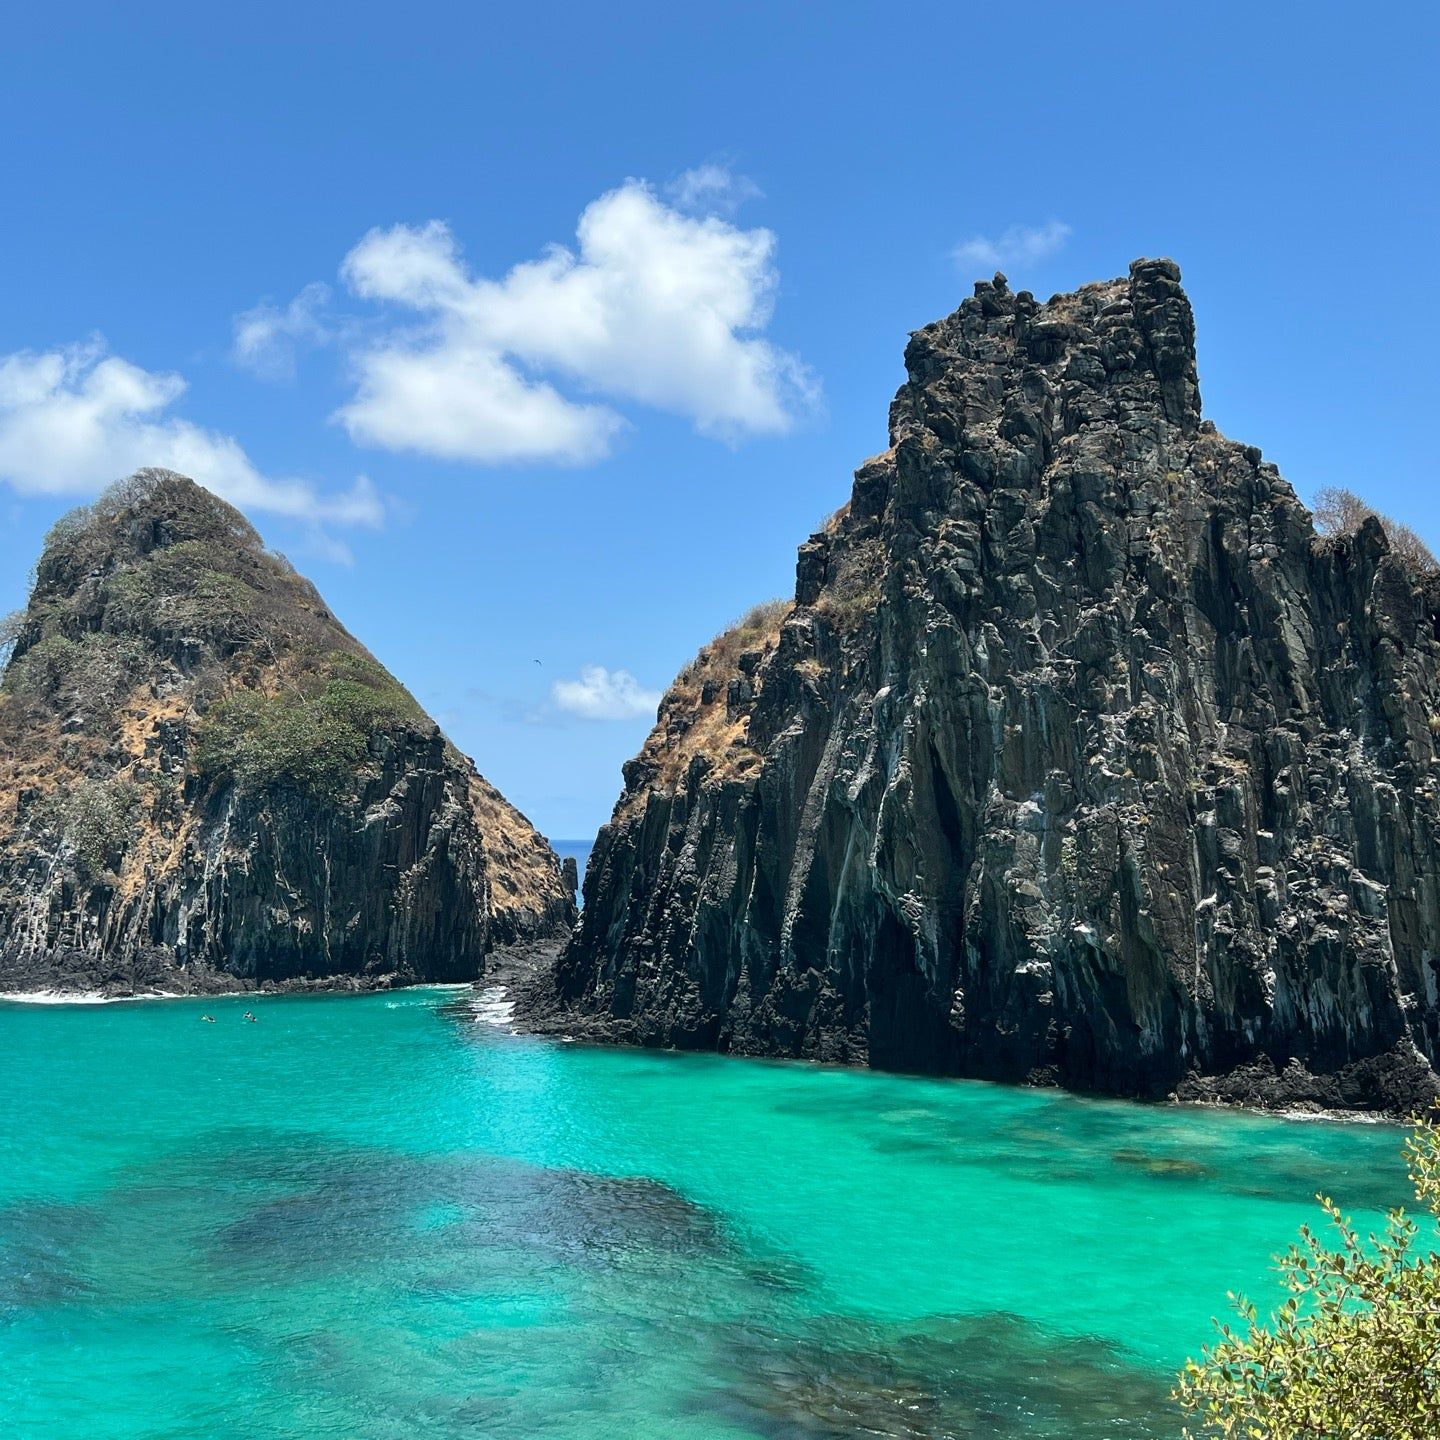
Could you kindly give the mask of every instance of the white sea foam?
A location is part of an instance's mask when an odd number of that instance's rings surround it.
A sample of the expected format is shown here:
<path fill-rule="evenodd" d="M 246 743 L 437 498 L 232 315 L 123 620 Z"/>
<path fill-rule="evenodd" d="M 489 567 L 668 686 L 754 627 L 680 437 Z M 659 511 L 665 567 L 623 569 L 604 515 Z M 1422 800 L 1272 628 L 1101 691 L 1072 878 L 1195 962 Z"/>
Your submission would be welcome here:
<path fill-rule="evenodd" d="M 395 1010 L 429 1004 L 427 996 L 433 992 L 444 992 L 467 991 L 473 988 L 470 982 L 432 983 L 405 987 L 389 993 L 396 997 L 387 1000 L 384 1007 L 388 1010 Z"/>
<path fill-rule="evenodd" d="M 0 1003 L 48 1005 L 71 1004 L 105 1004 L 112 998 L 97 993 L 85 992 L 64 992 L 36 991 L 34 992 L 9 992 L 0 994 Z"/>
<path fill-rule="evenodd" d="M 214 1000 L 229 998 L 244 998 L 256 1001 L 282 997 L 288 993 L 342 996 L 382 993 L 370 991 L 352 991 L 340 988 L 329 990 L 322 987 L 309 991 L 267 991 L 245 990 L 199 993 L 156 991 L 125 995 L 106 995 L 99 992 L 65 991 L 0 992 L 0 1004 L 7 1003 L 44 1005 L 96 1005 L 177 999 Z M 405 993 L 419 997 L 412 1001 L 391 1001 L 387 1008 L 397 1008 L 404 1003 L 423 1003 L 423 993 L 433 991 L 451 992 L 471 989 L 469 982 L 438 983 L 406 987 Z"/>
<path fill-rule="evenodd" d="M 159 999 L 202 998 L 186 995 L 181 992 L 152 992 L 136 995 L 106 995 L 95 992 L 36 991 L 32 992 L 0 992 L 0 1003 L 47 1005 L 98 1005 Z M 212 999 L 222 997 L 211 995 L 203 998 Z M 238 995 L 246 992 L 229 992 Z"/>
<path fill-rule="evenodd" d="M 476 1022 L 510 1030 L 514 1016 L 515 1002 L 508 998 L 509 991 L 503 985 L 492 985 L 480 990 L 472 1007 Z"/>

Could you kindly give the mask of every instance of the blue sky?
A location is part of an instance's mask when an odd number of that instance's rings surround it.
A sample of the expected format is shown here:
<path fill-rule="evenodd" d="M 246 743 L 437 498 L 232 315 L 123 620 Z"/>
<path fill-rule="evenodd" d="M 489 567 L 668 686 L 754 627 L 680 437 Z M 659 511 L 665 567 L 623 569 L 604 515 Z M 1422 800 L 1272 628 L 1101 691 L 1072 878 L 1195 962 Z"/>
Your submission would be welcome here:
<path fill-rule="evenodd" d="M 702 643 L 752 603 L 790 590 L 797 542 L 847 497 L 851 470 L 882 447 L 907 332 L 953 309 L 999 254 L 1013 284 L 1041 295 L 1119 273 L 1140 254 L 1177 258 L 1197 310 L 1207 414 L 1276 461 L 1304 497 L 1323 484 L 1348 484 L 1440 545 L 1434 460 L 1437 20 L 1432 6 L 1249 5 L 434 5 L 67 6 L 64 18 L 12 6 L 0 32 L 0 611 L 22 604 L 28 567 L 55 516 L 143 458 L 189 466 L 242 503 L 268 539 L 314 578 L 345 622 L 407 683 L 494 781 L 552 837 L 587 836 L 606 818 L 654 696 Z"/>

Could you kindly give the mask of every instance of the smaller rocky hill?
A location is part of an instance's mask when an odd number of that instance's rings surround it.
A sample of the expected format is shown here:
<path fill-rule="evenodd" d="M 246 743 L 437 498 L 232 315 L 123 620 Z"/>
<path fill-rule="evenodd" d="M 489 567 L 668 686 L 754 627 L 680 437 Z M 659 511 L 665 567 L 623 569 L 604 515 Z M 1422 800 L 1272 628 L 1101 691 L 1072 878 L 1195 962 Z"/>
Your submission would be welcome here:
<path fill-rule="evenodd" d="M 476 978 L 491 948 L 565 933 L 574 905 L 551 848 L 450 743 L 405 690 L 333 617 L 313 585 L 264 545 L 240 513 L 188 479 L 165 471 L 143 471 L 61 521 L 48 537 L 26 609 L 6 623 L 11 654 L 0 687 L 0 989 L 207 990 L 265 985 L 372 985 Z"/>

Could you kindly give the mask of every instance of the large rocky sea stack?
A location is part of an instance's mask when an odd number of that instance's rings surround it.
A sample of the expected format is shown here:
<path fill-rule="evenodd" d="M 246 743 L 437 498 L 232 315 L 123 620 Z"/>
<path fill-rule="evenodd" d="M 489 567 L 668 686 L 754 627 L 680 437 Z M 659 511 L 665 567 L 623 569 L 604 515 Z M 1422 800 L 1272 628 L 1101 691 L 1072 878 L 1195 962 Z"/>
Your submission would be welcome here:
<path fill-rule="evenodd" d="M 621 1040 L 1066 1085 L 1117 1094 L 1406 1109 L 1433 1096 L 1440 1048 L 1440 801 L 1437 585 L 1392 551 L 1377 520 L 1326 539 L 1275 467 L 1201 418 L 1192 313 L 1173 262 L 1145 259 L 1120 278 L 1039 302 L 995 277 L 949 317 L 913 334 L 890 420 L 890 448 L 857 470 L 849 503 L 800 549 L 795 600 L 761 608 L 705 648 L 671 688 L 588 867 L 582 921 L 541 1002 L 557 1022 Z"/>
<path fill-rule="evenodd" d="M 26 611 L 7 622 L 12 651 L 0 691 L 0 990 L 205 991 L 257 986 L 368 985 L 475 979 L 492 947 L 565 933 L 574 906 L 551 848 L 447 740 L 402 687 L 337 622 L 312 585 L 264 545 L 240 513 L 181 475 L 148 470 L 111 489 L 97 504 L 63 519 L 46 541 Z"/>

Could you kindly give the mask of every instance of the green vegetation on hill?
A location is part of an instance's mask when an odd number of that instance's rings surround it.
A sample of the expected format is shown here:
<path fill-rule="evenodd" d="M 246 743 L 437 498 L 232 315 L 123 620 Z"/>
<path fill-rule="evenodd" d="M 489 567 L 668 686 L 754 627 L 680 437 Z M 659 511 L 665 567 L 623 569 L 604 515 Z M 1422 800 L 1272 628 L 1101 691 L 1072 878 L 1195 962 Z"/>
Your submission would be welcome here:
<path fill-rule="evenodd" d="M 231 779 L 243 787 L 256 789 L 288 784 L 323 798 L 337 798 L 347 791 L 358 768 L 362 765 L 372 736 L 378 731 L 425 718 L 412 698 L 382 667 L 365 657 L 338 651 L 298 683 L 268 694 L 243 689 L 212 706 L 197 729 L 196 762 L 200 774 L 208 780 Z"/>
<path fill-rule="evenodd" d="M 75 861 L 82 879 L 91 879 L 111 874 L 119 858 L 128 846 L 140 802 L 138 790 L 132 782 L 112 778 L 108 780 L 85 780 L 56 799 L 58 828 Z"/>
<path fill-rule="evenodd" d="M 260 638 L 266 630 L 262 591 L 229 567 L 236 562 L 213 542 L 190 540 L 150 553 L 142 561 L 117 572 L 106 585 L 106 627 L 146 634 L 161 642 L 193 638 L 224 652 Z"/>
<path fill-rule="evenodd" d="M 314 795 L 335 798 L 348 791 L 377 731 L 424 718 L 412 698 L 331 616 L 311 585 L 282 557 L 269 551 L 240 512 L 190 481 L 163 471 L 146 471 L 109 488 L 97 501 L 62 518 L 48 535 L 27 608 L 0 625 L 0 653 L 12 652 L 0 689 L 0 720 L 19 754 L 58 722 L 64 726 L 78 759 L 97 763 L 127 699 L 143 708 L 167 695 L 181 699 L 194 737 L 190 761 L 202 779 L 259 788 L 289 784 Z M 105 845 L 89 845 L 98 862 Z"/>

